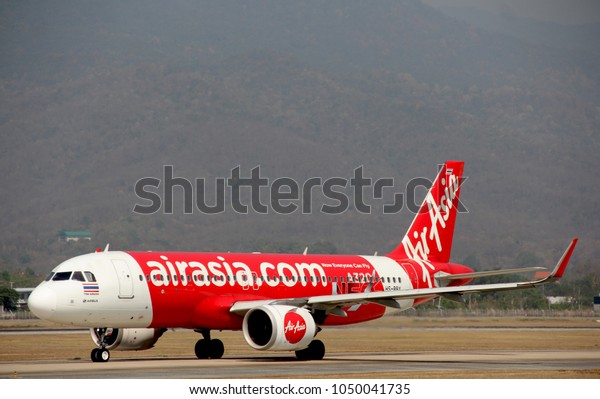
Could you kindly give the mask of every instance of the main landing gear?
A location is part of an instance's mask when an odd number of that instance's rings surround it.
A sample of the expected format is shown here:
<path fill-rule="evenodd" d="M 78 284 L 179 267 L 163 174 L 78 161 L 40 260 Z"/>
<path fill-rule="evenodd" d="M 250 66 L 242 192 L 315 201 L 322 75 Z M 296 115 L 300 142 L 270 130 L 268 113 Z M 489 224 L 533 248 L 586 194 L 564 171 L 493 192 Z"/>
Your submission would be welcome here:
<path fill-rule="evenodd" d="M 309 343 L 307 348 L 301 350 L 295 351 L 296 356 L 298 360 L 322 360 L 324 356 L 325 352 L 325 346 L 323 342 L 319 340 L 314 340 Z"/>
<path fill-rule="evenodd" d="M 197 341 L 195 348 L 195 353 L 198 359 L 221 359 L 224 353 L 224 346 L 222 341 L 218 339 L 211 339 L 210 334 L 210 330 L 206 329 L 199 329 L 194 331 L 202 334 L 203 338 Z M 312 340 L 307 348 L 301 350 L 295 351 L 296 356 L 298 360 L 322 360 L 325 354 L 325 346 L 323 342 L 319 340 Z"/>
<path fill-rule="evenodd" d="M 198 340 L 195 346 L 195 353 L 198 359 L 219 359 L 223 357 L 224 351 L 224 346 L 222 341 L 218 339 L 211 339 L 210 334 L 210 330 L 206 329 L 203 329 L 194 331 L 201 333 L 203 337 L 203 339 Z"/>
<path fill-rule="evenodd" d="M 94 348 L 91 352 L 91 360 L 94 362 L 108 362 L 110 358 L 110 353 L 108 349 L 106 349 L 107 339 L 109 335 L 107 328 L 96 328 L 96 334 L 99 339 L 99 348 Z"/>

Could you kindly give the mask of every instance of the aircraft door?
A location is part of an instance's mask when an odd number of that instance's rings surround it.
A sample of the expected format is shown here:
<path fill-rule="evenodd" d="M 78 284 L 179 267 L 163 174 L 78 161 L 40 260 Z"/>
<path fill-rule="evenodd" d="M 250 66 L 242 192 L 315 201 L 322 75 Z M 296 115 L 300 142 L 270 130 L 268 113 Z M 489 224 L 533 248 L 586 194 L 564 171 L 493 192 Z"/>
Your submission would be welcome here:
<path fill-rule="evenodd" d="M 254 290 L 258 290 L 260 287 L 258 281 L 258 274 L 255 272 L 251 272 L 250 274 L 246 272 L 242 272 L 238 274 L 241 278 L 242 283 L 241 283 L 243 290 L 248 290 L 251 288 Z"/>
<path fill-rule="evenodd" d="M 252 272 L 252 279 L 251 284 L 252 282 L 252 287 L 254 290 L 258 290 L 260 287 L 259 283 L 258 282 L 258 275 L 256 272 Z"/>
<path fill-rule="evenodd" d="M 410 263 L 402 263 L 402 265 L 406 272 L 410 278 L 410 279 L 413 289 L 415 289 L 419 288 L 418 279 L 418 274 L 416 270 L 412 264 Z"/>
<path fill-rule="evenodd" d="M 133 278 L 132 278 L 128 263 L 124 260 L 120 259 L 113 259 L 112 262 L 113 266 L 118 278 L 119 286 L 119 292 L 118 297 L 122 299 L 130 299 L 134 297 L 133 286 Z"/>

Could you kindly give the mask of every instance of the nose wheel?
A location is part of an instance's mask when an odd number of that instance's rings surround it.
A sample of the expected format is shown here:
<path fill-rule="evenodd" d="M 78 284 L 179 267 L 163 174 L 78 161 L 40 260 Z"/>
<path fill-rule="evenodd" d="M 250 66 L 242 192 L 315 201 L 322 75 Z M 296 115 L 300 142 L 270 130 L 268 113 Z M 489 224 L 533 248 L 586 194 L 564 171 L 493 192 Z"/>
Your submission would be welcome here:
<path fill-rule="evenodd" d="M 94 362 L 107 362 L 110 358 L 110 353 L 108 349 L 104 348 L 94 348 L 91 352 L 91 360 Z"/>
<path fill-rule="evenodd" d="M 110 358 L 110 353 L 108 349 L 106 349 L 107 339 L 112 331 L 106 328 L 96 328 L 95 333 L 98 338 L 98 343 L 99 347 L 92 350 L 90 355 L 92 362 L 108 362 Z"/>

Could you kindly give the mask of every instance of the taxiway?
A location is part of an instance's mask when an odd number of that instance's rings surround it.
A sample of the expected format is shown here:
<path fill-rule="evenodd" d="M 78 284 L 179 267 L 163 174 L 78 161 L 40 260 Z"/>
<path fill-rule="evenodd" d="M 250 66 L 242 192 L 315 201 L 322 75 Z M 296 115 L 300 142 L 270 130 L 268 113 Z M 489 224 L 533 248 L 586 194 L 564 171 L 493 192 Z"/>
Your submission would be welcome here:
<path fill-rule="evenodd" d="M 288 355 L 229 357 L 217 360 L 199 360 L 194 358 L 154 359 L 117 359 L 101 364 L 83 360 L 61 361 L 19 361 L 0 364 L 0 377 L 5 378 L 183 378 L 308 378 L 314 377 L 331 378 L 338 376 L 372 378 L 384 375 L 389 378 L 399 377 L 408 372 L 422 372 L 424 376 L 432 372 L 452 372 L 455 377 L 469 378 L 472 372 L 489 372 L 492 377 L 495 371 L 518 370 L 524 371 L 565 370 L 600 370 L 600 352 L 580 350 L 549 350 L 545 351 L 483 351 L 437 352 L 336 353 L 328 356 L 322 361 L 301 362 Z"/>

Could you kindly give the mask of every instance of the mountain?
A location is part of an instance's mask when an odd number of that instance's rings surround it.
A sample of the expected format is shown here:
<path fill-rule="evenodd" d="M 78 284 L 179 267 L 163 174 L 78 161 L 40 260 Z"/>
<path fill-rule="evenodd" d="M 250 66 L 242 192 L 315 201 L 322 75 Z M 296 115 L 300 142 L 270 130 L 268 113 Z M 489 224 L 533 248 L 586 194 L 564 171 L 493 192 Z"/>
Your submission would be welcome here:
<path fill-rule="evenodd" d="M 575 25 L 565 25 L 553 22 L 541 21 L 530 18 L 518 17 L 505 13 L 494 13 L 471 7 L 457 7 L 444 6 L 435 8 L 447 15 L 488 31 L 510 36 L 533 43 L 555 48 L 579 51 L 590 54 L 600 55 L 600 51 L 595 40 L 600 34 L 600 23 L 590 23 Z"/>
<path fill-rule="evenodd" d="M 407 182 L 416 177 L 434 178 L 437 164 L 449 159 L 465 159 L 467 180 L 461 193 L 468 213 L 459 215 L 453 259 L 476 259 L 485 268 L 514 264 L 521 259 L 536 259 L 552 266 L 571 236 L 582 237 L 574 260 L 581 268 L 598 267 L 600 222 L 594 217 L 600 210 L 597 180 L 600 115 L 597 56 L 583 51 L 573 59 L 571 49 L 554 48 L 479 29 L 412 0 L 369 3 L 354 1 L 264 1 L 172 2 L 106 2 L 7 2 L 1 7 L 0 18 L 0 133 L 1 202 L 0 269 L 46 272 L 63 258 L 110 244 L 113 249 L 270 251 L 304 249 L 358 253 L 387 252 L 396 246 L 413 216 L 406 207 L 398 214 L 381 213 L 393 191 L 408 194 Z M 315 191 L 310 214 L 238 213 L 232 209 L 230 188 L 224 213 L 183 212 L 183 188 L 175 188 L 173 214 L 135 215 L 133 206 L 146 203 L 135 194 L 136 181 L 148 177 L 165 181 L 165 165 L 172 165 L 174 176 L 206 180 L 209 202 L 218 178 L 229 178 L 237 166 L 245 178 L 256 165 L 271 183 L 282 176 L 295 179 L 301 187 L 309 178 L 351 178 L 355 169 L 362 166 L 366 177 L 395 179 L 384 200 L 370 198 L 371 214 L 351 208 L 335 216 L 318 212 L 323 203 L 336 205 Z M 67 245 L 57 240 L 58 230 L 91 230 L 94 241 Z M 268 187 L 262 188 L 262 200 L 268 204 Z M 337 188 L 353 197 L 352 189 Z M 421 186 L 416 201 L 425 194 Z"/>

